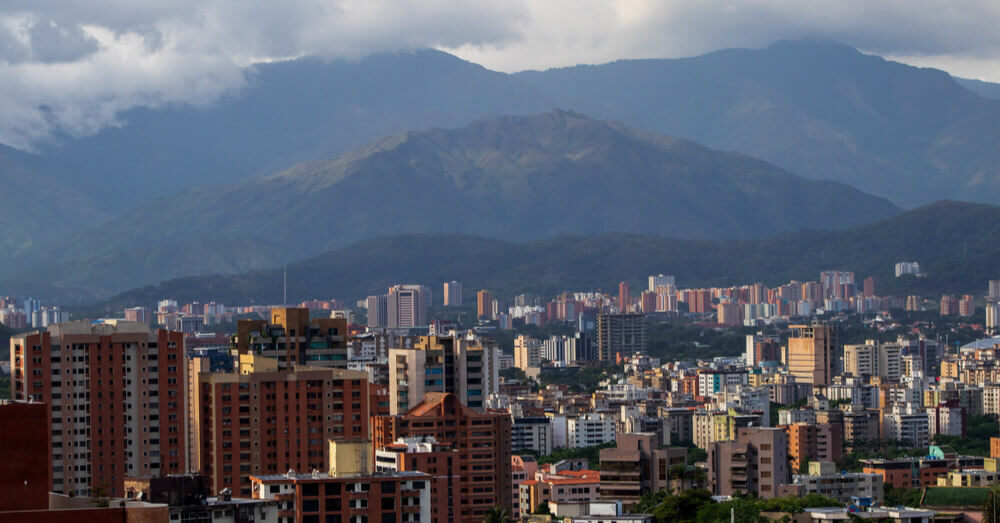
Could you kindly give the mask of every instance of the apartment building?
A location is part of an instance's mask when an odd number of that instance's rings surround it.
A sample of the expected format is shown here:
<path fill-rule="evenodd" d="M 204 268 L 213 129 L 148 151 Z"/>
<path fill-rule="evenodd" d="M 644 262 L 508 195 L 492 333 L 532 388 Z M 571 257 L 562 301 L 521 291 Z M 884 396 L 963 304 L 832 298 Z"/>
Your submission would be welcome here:
<path fill-rule="evenodd" d="M 390 348 L 389 353 L 389 379 L 390 413 L 395 414 L 405 413 L 423 400 L 425 394 L 433 392 L 455 394 L 463 405 L 476 409 L 482 409 L 487 398 L 498 391 L 499 377 L 499 349 L 491 344 L 461 336 L 423 336 L 410 348 Z"/>
<path fill-rule="evenodd" d="M 463 299 L 462 284 L 457 281 L 451 281 L 443 283 L 443 305 L 447 307 L 452 306 L 458 306 L 462 305 Z"/>
<path fill-rule="evenodd" d="M 479 521 L 490 507 L 497 506 L 509 508 L 512 498 L 511 449 L 511 419 L 508 414 L 478 412 L 462 404 L 456 394 L 432 392 L 426 394 L 423 400 L 408 411 L 399 415 L 373 417 L 372 433 L 375 449 L 383 449 L 402 438 L 429 437 L 458 451 L 459 482 L 454 491 L 455 520 L 467 522 Z"/>
<path fill-rule="evenodd" d="M 616 419 L 612 416 L 607 416 L 597 413 L 588 413 L 566 418 L 566 428 L 567 446 L 573 448 L 594 446 L 615 441 Z"/>
<path fill-rule="evenodd" d="M 809 384 L 815 386 L 829 384 L 837 370 L 837 359 L 835 355 L 838 348 L 837 335 L 837 328 L 832 325 L 812 324 L 814 325 L 790 325 L 791 334 L 788 340 L 786 363 L 790 375 L 794 376 L 797 383 Z"/>
<path fill-rule="evenodd" d="M 843 454 L 843 428 L 841 424 L 818 423 L 798 423 L 782 427 L 787 434 L 790 463 L 792 470 L 797 471 L 806 463 L 811 461 L 836 462 L 840 460 Z"/>
<path fill-rule="evenodd" d="M 874 504 L 880 504 L 884 502 L 884 485 L 882 477 L 877 474 L 855 473 L 837 473 L 835 464 L 831 462 L 824 462 L 812 461 L 809 465 L 808 475 L 794 475 L 791 484 L 782 487 L 782 494 L 800 497 L 811 494 L 817 494 L 831 497 L 845 504 L 859 504 L 863 506 L 870 506 Z"/>
<path fill-rule="evenodd" d="M 343 318 L 320 318 L 310 319 L 309 308 L 276 307 L 271 309 L 270 320 L 238 320 L 236 346 L 238 354 L 253 354 L 276 359 L 279 369 L 290 369 L 297 365 L 306 365 L 324 367 L 346 368 L 348 360 L 347 327 L 347 320 Z"/>
<path fill-rule="evenodd" d="M 767 498 L 779 496 L 779 486 L 787 483 L 791 478 L 788 462 L 788 442 L 786 432 L 779 428 L 741 428 L 737 430 L 735 441 L 714 442 L 708 448 L 708 477 L 715 495 L 730 495 L 739 493 Z"/>
<path fill-rule="evenodd" d="M 514 339 L 514 366 L 520 369 L 527 371 L 529 367 L 539 367 L 541 363 L 542 341 L 537 339 L 521 334 Z"/>
<path fill-rule="evenodd" d="M 669 470 L 672 466 L 686 464 L 687 449 L 681 448 L 662 448 L 655 434 L 642 433 L 638 434 L 619 434 L 615 448 L 600 450 L 600 495 L 602 499 L 621 501 L 626 504 L 637 502 L 644 493 L 658 492 L 667 486 Z"/>
<path fill-rule="evenodd" d="M 81 496 L 89 494 L 93 487 L 104 486 L 111 495 L 120 497 L 125 476 L 167 474 L 185 471 L 187 449 L 185 434 L 186 405 L 184 401 L 185 383 L 183 333 L 150 329 L 146 324 L 121 320 L 108 320 L 100 323 L 70 322 L 49 325 L 45 330 L 14 336 L 10 342 L 12 398 L 50 404 L 52 492 Z"/>
<path fill-rule="evenodd" d="M 291 369 L 282 369 L 276 360 L 250 354 L 241 356 L 238 373 L 199 373 L 193 424 L 198 428 L 191 446 L 200 450 L 197 468 L 207 477 L 213 491 L 229 488 L 234 494 L 245 497 L 251 494 L 251 475 L 275 474 L 290 470 L 300 471 L 323 470 L 328 462 L 328 440 L 352 441 L 368 438 L 371 403 L 371 390 L 366 373 L 333 368 L 298 365 Z"/>
<path fill-rule="evenodd" d="M 511 448 L 512 452 L 532 451 L 542 455 L 550 454 L 553 449 L 553 432 L 551 420 L 544 416 L 536 417 L 513 417 Z"/>
<path fill-rule="evenodd" d="M 429 476 L 431 506 L 430 521 L 435 523 L 455 520 L 456 500 L 461 484 L 460 463 L 461 454 L 450 445 L 438 443 L 434 437 L 414 437 L 400 439 L 375 451 L 375 472 L 380 473 L 388 473 L 404 471 L 417 471 L 425 473 Z"/>
<path fill-rule="evenodd" d="M 278 502 L 277 516 L 281 522 L 298 523 L 331 521 L 344 522 L 384 522 L 414 523 L 431 521 L 431 476 L 420 472 L 404 471 L 378 472 L 373 469 L 370 458 L 371 446 L 370 442 L 357 442 L 340 449 L 337 444 L 331 444 L 331 465 L 328 472 L 322 473 L 317 470 L 311 472 L 255 475 L 250 478 L 253 499 Z"/>
<path fill-rule="evenodd" d="M 604 313 L 597 316 L 597 355 L 599 360 L 603 362 L 611 362 L 616 361 L 619 355 L 629 355 L 644 351 L 647 347 L 645 314 L 612 314 Z"/>
<path fill-rule="evenodd" d="M 555 473 L 537 472 L 535 479 L 529 479 L 519 483 L 519 505 L 518 512 L 525 515 L 534 513 L 541 503 L 577 503 L 588 502 L 597 498 L 599 494 L 601 480 L 598 472 L 589 470 L 572 471 L 568 470 Z"/>
<path fill-rule="evenodd" d="M 428 325 L 426 316 L 427 308 L 430 304 L 430 289 L 422 285 L 396 285 L 389 288 L 387 295 L 387 326 L 391 328 L 410 328 Z"/>

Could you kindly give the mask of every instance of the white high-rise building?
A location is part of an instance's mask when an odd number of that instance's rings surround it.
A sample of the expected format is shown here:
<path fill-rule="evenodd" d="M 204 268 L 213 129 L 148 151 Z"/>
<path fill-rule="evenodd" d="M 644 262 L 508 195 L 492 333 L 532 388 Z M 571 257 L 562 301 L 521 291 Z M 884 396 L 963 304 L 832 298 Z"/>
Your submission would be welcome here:
<path fill-rule="evenodd" d="M 648 290 L 651 291 L 656 292 L 658 287 L 668 287 L 675 288 L 675 277 L 671 275 L 658 274 L 660 275 L 650 276 L 648 278 Z"/>
<path fill-rule="evenodd" d="M 905 274 L 920 274 L 920 268 L 919 263 L 914 261 L 915 262 L 899 262 L 895 264 L 895 277 L 899 278 L 900 277 Z"/>

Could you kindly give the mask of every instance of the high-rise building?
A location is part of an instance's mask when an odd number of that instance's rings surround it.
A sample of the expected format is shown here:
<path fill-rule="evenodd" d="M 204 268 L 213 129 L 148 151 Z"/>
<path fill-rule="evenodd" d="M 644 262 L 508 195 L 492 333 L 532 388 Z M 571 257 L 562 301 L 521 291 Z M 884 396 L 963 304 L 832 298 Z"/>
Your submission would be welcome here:
<path fill-rule="evenodd" d="M 49 493 L 52 483 L 50 416 L 49 405 L 42 403 L 33 403 L 0 399 L 0 448 L 5 452 L 0 464 L 0 512 L 28 510 L 47 510 L 49 506 Z"/>
<path fill-rule="evenodd" d="M 821 272 L 820 277 L 820 283 L 822 284 L 824 292 L 824 297 L 844 298 L 843 294 L 844 284 L 855 284 L 854 273 L 849 271 L 839 271 L 831 270 Z"/>
<path fill-rule="evenodd" d="M 427 325 L 426 314 L 428 291 L 423 285 L 397 285 L 390 288 L 387 295 L 387 326 L 391 328 L 411 328 Z"/>
<path fill-rule="evenodd" d="M 876 296 L 877 292 L 877 279 L 873 276 L 868 276 L 863 283 L 863 296 L 868 297 Z"/>
<path fill-rule="evenodd" d="M 746 344 L 745 361 L 748 366 L 754 367 L 763 362 L 776 362 L 780 360 L 781 347 L 780 346 L 780 337 L 776 335 L 767 335 L 759 332 L 756 334 L 747 335 L 746 340 Z"/>
<path fill-rule="evenodd" d="M 368 296 L 366 300 L 367 310 L 367 323 L 369 327 L 384 327 L 388 326 L 388 295 L 375 295 L 373 296 Z"/>
<path fill-rule="evenodd" d="M 494 300 L 491 292 L 484 289 L 477 292 L 477 317 L 480 319 L 486 319 L 490 320 L 494 319 Z"/>
<path fill-rule="evenodd" d="M 310 318 L 309 308 L 273 307 L 270 320 L 238 320 L 237 325 L 237 353 L 243 354 L 253 353 L 276 359 L 279 369 L 290 369 L 296 364 L 329 367 L 347 368 L 348 347 L 346 341 L 347 331 L 347 320 L 342 318 Z"/>
<path fill-rule="evenodd" d="M 985 308 L 986 324 L 987 331 L 991 334 L 996 334 L 1000 325 L 1000 305 L 996 302 L 988 302 Z"/>
<path fill-rule="evenodd" d="M 661 448 L 659 439 L 652 433 L 639 433 L 635 434 L 620 434 L 616 439 L 616 448 L 600 449 L 600 498 L 635 504 L 643 494 L 658 492 L 668 486 L 668 472 L 673 466 L 686 464 L 687 451 L 683 448 Z"/>
<path fill-rule="evenodd" d="M 423 336 L 410 348 L 390 348 L 389 353 L 389 381 L 390 413 L 395 414 L 405 413 L 423 400 L 425 394 L 432 392 L 453 393 L 463 404 L 475 409 L 482 409 L 487 398 L 498 391 L 499 377 L 499 350 L 495 345 L 459 336 Z"/>
<path fill-rule="evenodd" d="M 875 340 L 866 340 L 866 344 L 850 345 L 845 345 L 843 348 L 844 353 L 843 358 L 843 371 L 845 375 L 856 377 L 868 376 L 870 377 L 879 375 L 879 343 Z"/>
<path fill-rule="evenodd" d="M 743 308 L 740 304 L 733 302 L 724 302 L 717 305 L 717 322 L 720 324 L 730 326 L 737 326 L 742 324 L 742 316 Z"/>
<path fill-rule="evenodd" d="M 943 295 L 940 301 L 940 315 L 953 315 L 958 314 L 959 310 L 959 301 L 950 295 Z"/>
<path fill-rule="evenodd" d="M 124 310 L 124 316 L 126 321 L 144 323 L 149 326 L 153 320 L 153 312 L 151 309 L 142 307 L 132 307 Z"/>
<path fill-rule="evenodd" d="M 511 445 L 511 417 L 505 413 L 480 413 L 462 404 L 455 394 L 431 392 L 402 415 L 373 417 L 373 441 L 377 450 L 387 448 L 399 439 L 416 437 L 433 438 L 437 443 L 449 445 L 458 451 L 458 476 L 454 492 L 454 520 L 464 522 L 481 521 L 484 513 L 494 506 L 510 509 L 512 498 Z"/>
<path fill-rule="evenodd" d="M 109 320 L 100 323 L 70 322 L 51 325 L 44 331 L 24 334 L 10 338 L 13 399 L 47 403 L 51 405 L 51 442 L 52 492 L 87 496 L 92 488 L 105 487 L 110 495 L 122 496 L 125 476 L 166 474 L 184 472 L 186 467 L 185 420 L 186 415 L 183 334 L 164 330 L 151 331 L 147 325 L 123 320 Z"/>
<path fill-rule="evenodd" d="M 450 445 L 438 443 L 434 437 L 415 437 L 400 439 L 375 451 L 375 472 L 379 474 L 401 472 L 419 472 L 428 474 L 430 485 L 430 522 L 456 521 L 457 496 L 462 495 L 459 491 L 461 479 L 459 467 L 461 453 Z"/>
<path fill-rule="evenodd" d="M 782 428 L 737 428 L 735 441 L 717 441 L 708 445 L 708 474 L 714 495 L 728 496 L 738 493 L 766 498 L 772 498 L 779 495 L 778 489 L 780 485 L 787 484 L 791 479 L 788 463 L 788 437 Z"/>
<path fill-rule="evenodd" d="M 443 306 L 458 306 L 462 305 L 463 298 L 462 285 L 459 281 L 452 281 L 443 283 Z"/>
<path fill-rule="evenodd" d="M 974 296 L 970 295 L 965 295 L 958 301 L 958 314 L 961 316 L 973 316 L 975 313 L 975 300 Z"/>
<path fill-rule="evenodd" d="M 628 282 L 619 282 L 618 289 L 618 302 L 619 312 L 624 313 L 629 312 L 629 309 L 631 302 L 630 286 Z"/>
<path fill-rule="evenodd" d="M 647 290 L 656 292 L 659 287 L 666 287 L 675 288 L 675 277 L 672 275 L 659 274 L 654 276 L 649 276 L 648 281 L 648 288 Z"/>
<path fill-rule="evenodd" d="M 198 428 L 190 445 L 199 452 L 197 467 L 208 479 L 214 493 L 227 487 L 236 495 L 247 497 L 251 494 L 251 475 L 279 474 L 289 470 L 305 471 L 323 470 L 329 461 L 328 440 L 350 441 L 368 438 L 371 407 L 370 389 L 366 372 L 296 364 L 290 368 L 280 367 L 277 360 L 252 354 L 240 355 L 240 367 L 236 373 L 199 373 L 193 422 Z"/>
<path fill-rule="evenodd" d="M 835 355 L 838 346 L 836 325 L 813 324 L 811 325 L 790 325 L 791 335 L 788 340 L 787 358 L 786 363 L 789 374 L 795 376 L 797 383 L 810 384 L 814 386 L 823 385 L 828 385 L 837 371 L 837 359 Z"/>
<path fill-rule="evenodd" d="M 522 334 L 516 337 L 514 341 L 514 366 L 525 371 L 530 367 L 536 367 L 540 366 L 541 361 L 542 341 Z"/>
<path fill-rule="evenodd" d="M 922 308 L 922 301 L 920 297 L 915 295 L 910 295 L 906 297 L 905 308 L 906 311 L 920 311 Z"/>
<path fill-rule="evenodd" d="M 899 262 L 895 264 L 894 270 L 894 274 L 897 279 L 905 274 L 920 275 L 920 267 L 918 262 Z"/>
<path fill-rule="evenodd" d="M 673 287 L 662 286 L 655 288 L 656 297 L 657 301 L 656 306 L 656 311 L 666 312 L 677 311 L 677 294 L 674 292 Z"/>
<path fill-rule="evenodd" d="M 640 299 L 640 310 L 645 314 L 649 314 L 655 312 L 657 309 L 657 294 L 653 291 L 647 291 L 642 292 Z"/>
<path fill-rule="evenodd" d="M 614 362 L 619 354 L 629 355 L 646 350 L 646 331 L 645 314 L 610 314 L 604 313 L 598 315 L 597 333 L 598 359 L 604 362 Z"/>
<path fill-rule="evenodd" d="M 993 300 L 1000 301 L 1000 279 L 993 280 L 988 280 L 988 288 L 987 299 Z"/>

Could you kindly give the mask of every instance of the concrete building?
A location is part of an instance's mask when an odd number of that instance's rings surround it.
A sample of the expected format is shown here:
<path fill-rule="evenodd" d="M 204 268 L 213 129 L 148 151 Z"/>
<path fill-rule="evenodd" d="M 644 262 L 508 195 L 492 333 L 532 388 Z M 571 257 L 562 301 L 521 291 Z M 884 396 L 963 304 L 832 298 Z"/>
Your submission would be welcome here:
<path fill-rule="evenodd" d="M 495 318 L 494 303 L 494 299 L 492 293 L 485 289 L 477 292 L 476 296 L 477 310 L 477 318 L 482 319 L 491 320 Z"/>
<path fill-rule="evenodd" d="M 882 438 L 895 440 L 903 442 L 913 447 L 923 447 L 928 445 L 930 441 L 929 416 L 925 411 L 920 411 L 894 407 L 882 415 Z"/>
<path fill-rule="evenodd" d="M 764 362 L 776 362 L 780 361 L 781 348 L 780 345 L 780 336 L 774 335 L 769 335 L 758 332 L 757 334 L 751 334 L 746 336 L 746 350 L 744 360 L 749 367 L 755 367 Z"/>
<path fill-rule="evenodd" d="M 792 470 L 797 471 L 810 461 L 837 462 L 843 457 L 843 428 L 841 424 L 818 423 L 798 423 L 782 427 L 786 432 L 788 443 L 788 453 Z"/>
<path fill-rule="evenodd" d="M 366 300 L 367 324 L 370 327 L 388 327 L 388 299 L 387 295 L 375 295 L 373 296 L 368 296 Z"/>
<path fill-rule="evenodd" d="M 437 442 L 458 450 L 459 480 L 454 497 L 454 514 L 457 521 L 478 521 L 489 508 L 495 506 L 510 508 L 512 496 L 511 449 L 511 419 L 508 414 L 480 413 L 461 404 L 456 394 L 428 393 L 422 401 L 404 414 L 391 416 L 380 416 L 373 418 L 373 434 L 375 449 L 383 449 L 401 438 L 433 437 Z"/>
<path fill-rule="evenodd" d="M 371 522 L 391 521 L 405 523 L 431 521 L 431 476 L 420 472 L 401 471 L 395 472 L 374 472 L 367 457 L 360 463 L 332 463 L 328 473 L 298 473 L 291 471 L 283 474 L 255 475 L 251 477 L 253 499 L 278 502 L 277 514 L 281 521 L 303 523 L 312 521 Z M 347 449 L 342 453 L 352 456 L 368 455 L 371 451 L 371 444 L 355 442 L 356 450 Z"/>
<path fill-rule="evenodd" d="M 347 320 L 340 318 L 322 318 L 310 319 L 309 308 L 298 308 L 276 307 L 271 309 L 270 320 L 238 320 L 237 325 L 237 352 L 242 355 L 253 353 L 261 356 L 276 359 L 279 369 L 290 369 L 297 365 L 346 368 L 348 363 Z"/>
<path fill-rule="evenodd" d="M 786 494 L 801 497 L 811 494 L 817 494 L 831 497 L 845 504 L 851 505 L 870 506 L 884 503 L 884 484 L 881 476 L 876 474 L 854 473 L 838 473 L 833 462 L 809 462 L 809 475 L 794 475 L 789 489 L 784 489 Z"/>
<path fill-rule="evenodd" d="M 197 474 L 174 474 L 176 475 L 126 478 L 125 483 L 126 499 L 136 501 L 167 505 L 169 521 L 228 523 L 278 523 L 278 501 L 261 499 L 233 498 L 229 492 L 213 493 L 208 487 L 208 482 L 205 477 Z"/>
<path fill-rule="evenodd" d="M 10 341 L 11 385 L 13 399 L 50 403 L 52 492 L 81 496 L 88 495 L 93 487 L 104 485 L 112 496 L 122 496 L 122 484 L 126 475 L 155 475 L 185 471 L 187 449 L 184 426 L 186 415 L 183 333 L 150 329 L 146 324 L 109 319 L 103 323 L 72 322 L 49 325 L 47 329 L 12 337 Z"/>
<path fill-rule="evenodd" d="M 791 478 L 787 454 L 788 442 L 786 434 L 781 428 L 739 428 L 734 441 L 716 442 L 708 447 L 708 477 L 715 495 L 731 495 L 737 493 L 756 495 L 762 498 L 771 498 L 779 495 L 779 486 L 788 483 Z"/>
<path fill-rule="evenodd" d="M 657 289 L 661 287 L 675 287 L 675 277 L 671 275 L 658 274 L 660 275 L 650 276 L 648 278 L 648 291 L 657 292 Z"/>
<path fill-rule="evenodd" d="M 404 413 L 422 401 L 425 394 L 432 392 L 455 394 L 461 403 L 475 409 L 483 409 L 487 397 L 499 391 L 499 349 L 493 345 L 459 336 L 423 336 L 410 348 L 390 348 L 389 353 L 389 379 L 390 413 L 395 414 Z"/>
<path fill-rule="evenodd" d="M 550 504 L 550 511 L 552 503 L 576 503 L 587 502 L 598 498 L 601 480 L 597 471 L 587 470 L 580 471 L 564 471 L 557 473 L 538 472 L 535 479 L 529 479 L 519 484 L 519 505 L 518 512 L 525 515 L 534 513 L 542 502 Z"/>
<path fill-rule="evenodd" d="M 617 439 L 616 448 L 600 449 L 600 495 L 601 499 L 620 501 L 627 504 L 636 502 L 644 493 L 660 491 L 668 485 L 668 471 L 672 466 L 686 464 L 687 451 L 683 448 L 661 448 L 656 434 L 620 434 Z"/>
<path fill-rule="evenodd" d="M 573 417 L 567 417 L 566 422 L 567 446 L 571 448 L 590 447 L 613 441 L 615 441 L 616 422 L 613 416 L 606 416 L 596 413 L 588 413 Z"/>
<path fill-rule="evenodd" d="M 396 285 L 389 288 L 387 295 L 387 328 L 412 328 L 427 325 L 426 311 L 430 301 L 430 290 L 422 285 Z"/>
<path fill-rule="evenodd" d="M 228 487 L 234 494 L 244 497 L 251 495 L 251 475 L 268 475 L 290 470 L 323 470 L 328 460 L 328 440 L 360 440 L 368 436 L 372 400 L 366 373 L 325 367 L 297 365 L 292 369 L 281 369 L 275 359 L 249 354 L 241 356 L 238 373 L 198 373 L 197 399 L 192 417 L 197 430 L 190 447 L 199 450 L 198 470 L 206 477 L 213 493 Z"/>
<path fill-rule="evenodd" d="M 431 522 L 454 521 L 456 517 L 456 496 L 460 495 L 460 486 L 462 482 L 460 471 L 460 453 L 450 445 L 438 443 L 434 437 L 413 437 L 400 439 L 375 451 L 375 473 L 390 473 L 404 471 L 426 473 L 429 477 L 430 488 Z"/>
<path fill-rule="evenodd" d="M 597 351 L 598 359 L 603 362 L 615 362 L 619 355 L 631 355 L 646 350 L 646 331 L 645 314 L 598 314 L 597 329 Z"/>
<path fill-rule="evenodd" d="M 551 421 L 548 417 L 541 416 L 537 417 L 513 417 L 511 448 L 512 452 L 531 451 L 536 452 L 541 455 L 546 455 L 551 453 L 553 449 L 553 431 Z"/>
<path fill-rule="evenodd" d="M 514 366 L 526 371 L 530 367 L 539 367 L 541 362 L 541 357 L 542 343 L 540 340 L 521 334 L 514 339 Z"/>
<path fill-rule="evenodd" d="M 452 281 L 443 283 L 443 305 L 447 307 L 452 306 L 461 306 L 463 301 L 462 283 L 456 281 Z"/>
<path fill-rule="evenodd" d="M 791 335 L 788 340 L 786 363 L 790 375 L 794 376 L 797 383 L 815 385 L 826 385 L 830 383 L 837 370 L 837 362 L 836 351 L 838 347 L 837 336 L 837 328 L 832 325 L 812 324 L 814 325 L 790 325 Z"/>

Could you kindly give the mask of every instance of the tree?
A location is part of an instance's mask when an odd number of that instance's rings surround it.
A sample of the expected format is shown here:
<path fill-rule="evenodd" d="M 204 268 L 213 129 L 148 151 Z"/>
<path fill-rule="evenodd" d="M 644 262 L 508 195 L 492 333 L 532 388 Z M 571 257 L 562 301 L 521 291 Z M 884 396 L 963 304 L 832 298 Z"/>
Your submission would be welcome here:
<path fill-rule="evenodd" d="M 803 475 L 808 475 L 809 471 L 809 459 L 811 458 L 807 455 L 802 458 L 799 463 L 798 474 Z"/>
<path fill-rule="evenodd" d="M 1000 522 L 1000 488 L 992 487 L 982 507 L 982 523 L 996 523 Z"/>
<path fill-rule="evenodd" d="M 539 515 L 550 515 L 551 511 L 549 505 L 547 501 L 543 501 L 535 508 L 534 514 Z"/>
<path fill-rule="evenodd" d="M 493 506 L 484 514 L 483 523 L 513 523 L 513 520 L 509 511 L 507 508 L 497 506 Z"/>

